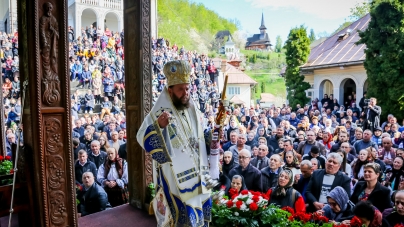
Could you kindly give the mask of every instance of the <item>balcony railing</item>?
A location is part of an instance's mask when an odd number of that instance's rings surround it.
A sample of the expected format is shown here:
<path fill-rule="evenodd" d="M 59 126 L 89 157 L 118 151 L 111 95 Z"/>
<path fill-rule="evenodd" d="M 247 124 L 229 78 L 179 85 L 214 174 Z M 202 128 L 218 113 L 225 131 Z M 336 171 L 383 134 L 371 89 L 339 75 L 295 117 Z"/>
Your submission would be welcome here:
<path fill-rule="evenodd" d="M 80 3 L 90 5 L 97 6 L 114 9 L 121 10 L 123 9 L 123 0 L 79 0 Z"/>

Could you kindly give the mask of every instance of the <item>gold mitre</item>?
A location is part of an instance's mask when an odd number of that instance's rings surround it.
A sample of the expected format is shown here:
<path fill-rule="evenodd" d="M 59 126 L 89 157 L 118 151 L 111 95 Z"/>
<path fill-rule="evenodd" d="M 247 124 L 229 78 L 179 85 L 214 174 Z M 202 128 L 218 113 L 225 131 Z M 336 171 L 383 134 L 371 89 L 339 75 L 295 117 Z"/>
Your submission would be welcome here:
<path fill-rule="evenodd" d="M 181 60 L 177 60 L 175 61 L 171 61 L 166 63 L 163 69 L 164 75 L 166 76 L 167 80 L 167 85 L 170 86 L 180 84 L 190 83 L 190 78 L 191 68 L 188 62 L 186 61 Z"/>

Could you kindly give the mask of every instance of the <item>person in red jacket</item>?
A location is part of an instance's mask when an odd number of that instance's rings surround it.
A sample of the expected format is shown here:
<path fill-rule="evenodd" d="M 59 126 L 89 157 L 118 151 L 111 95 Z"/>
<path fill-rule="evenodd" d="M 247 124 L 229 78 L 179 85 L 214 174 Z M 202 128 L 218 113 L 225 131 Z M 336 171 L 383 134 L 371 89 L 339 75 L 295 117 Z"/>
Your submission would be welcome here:
<path fill-rule="evenodd" d="M 213 84 L 214 81 L 214 76 L 216 72 L 216 69 L 212 61 L 210 61 L 209 66 L 208 64 L 207 69 L 209 73 L 210 79 Z"/>
<path fill-rule="evenodd" d="M 289 169 L 284 169 L 280 171 L 278 179 L 278 185 L 268 190 L 266 194 L 269 198 L 269 204 L 274 204 L 280 206 L 281 208 L 285 207 L 289 207 L 293 208 L 295 212 L 306 212 L 306 208 L 304 200 L 301 194 L 292 187 L 294 179 L 293 172 Z"/>

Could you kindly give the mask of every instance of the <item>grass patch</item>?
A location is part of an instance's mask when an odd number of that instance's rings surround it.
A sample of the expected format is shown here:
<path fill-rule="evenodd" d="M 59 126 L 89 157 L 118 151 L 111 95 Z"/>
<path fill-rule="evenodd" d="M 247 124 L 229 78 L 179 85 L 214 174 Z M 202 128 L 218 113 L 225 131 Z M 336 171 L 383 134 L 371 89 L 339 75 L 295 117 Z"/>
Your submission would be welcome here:
<path fill-rule="evenodd" d="M 258 83 L 253 90 L 252 95 L 254 96 L 251 98 L 255 100 L 260 99 L 260 94 L 263 93 L 270 93 L 274 95 L 283 99 L 286 99 L 286 88 L 284 78 L 278 75 L 279 71 L 280 70 L 254 70 L 250 71 L 245 71 L 245 73 L 251 77 L 253 79 L 258 82 Z M 267 74 L 269 73 L 277 73 L 275 74 Z"/>

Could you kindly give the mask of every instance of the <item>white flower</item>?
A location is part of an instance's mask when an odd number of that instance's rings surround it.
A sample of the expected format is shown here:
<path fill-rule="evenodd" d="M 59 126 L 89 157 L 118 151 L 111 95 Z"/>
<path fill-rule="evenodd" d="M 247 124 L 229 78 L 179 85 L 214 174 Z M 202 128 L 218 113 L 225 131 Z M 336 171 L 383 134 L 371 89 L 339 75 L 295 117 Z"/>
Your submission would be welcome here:
<path fill-rule="evenodd" d="M 253 201 L 253 200 L 249 198 L 246 202 L 247 205 L 250 205 Z"/>
<path fill-rule="evenodd" d="M 244 203 L 240 206 L 240 210 L 245 211 L 247 210 L 247 207 L 245 203 Z"/>
<path fill-rule="evenodd" d="M 238 212 L 234 212 L 235 217 L 236 216 L 239 216 L 239 213 Z"/>

